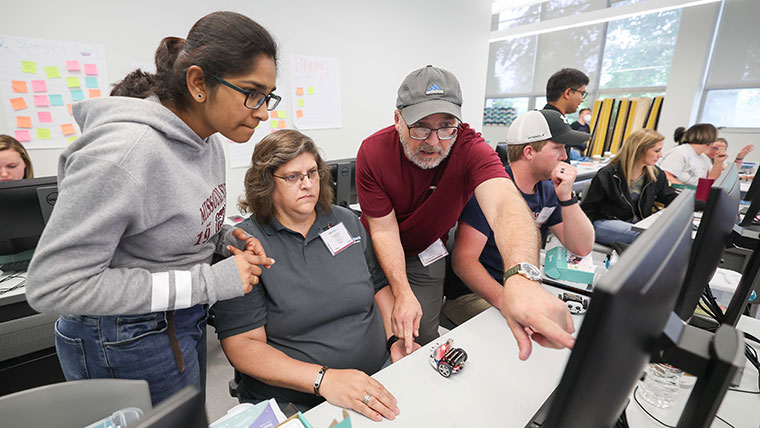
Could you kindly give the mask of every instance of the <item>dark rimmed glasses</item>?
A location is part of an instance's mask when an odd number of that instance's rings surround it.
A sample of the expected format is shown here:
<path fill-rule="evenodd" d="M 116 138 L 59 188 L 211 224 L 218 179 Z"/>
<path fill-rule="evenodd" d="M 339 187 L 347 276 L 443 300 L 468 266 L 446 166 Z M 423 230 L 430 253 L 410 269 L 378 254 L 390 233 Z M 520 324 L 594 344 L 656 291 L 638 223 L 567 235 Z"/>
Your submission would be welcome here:
<path fill-rule="evenodd" d="M 588 93 L 587 91 L 583 91 L 576 89 L 570 88 L 570 90 L 574 92 L 578 92 L 581 93 L 582 97 L 582 99 L 586 99 L 588 95 Z"/>
<path fill-rule="evenodd" d="M 316 168 L 310 170 L 306 173 L 291 173 L 286 176 L 282 176 L 272 175 L 275 177 L 284 180 L 287 184 L 291 185 L 295 185 L 302 182 L 304 178 L 308 177 L 311 182 L 316 181 L 318 176 L 321 179 L 324 175 L 323 171 Z"/>
<path fill-rule="evenodd" d="M 215 79 L 220 83 L 233 89 L 245 95 L 244 106 L 250 109 L 256 110 L 266 103 L 267 109 L 269 111 L 275 110 L 281 99 L 281 97 L 272 93 L 266 94 L 253 90 L 245 90 L 219 77 L 209 73 L 205 73 L 209 76 Z"/>

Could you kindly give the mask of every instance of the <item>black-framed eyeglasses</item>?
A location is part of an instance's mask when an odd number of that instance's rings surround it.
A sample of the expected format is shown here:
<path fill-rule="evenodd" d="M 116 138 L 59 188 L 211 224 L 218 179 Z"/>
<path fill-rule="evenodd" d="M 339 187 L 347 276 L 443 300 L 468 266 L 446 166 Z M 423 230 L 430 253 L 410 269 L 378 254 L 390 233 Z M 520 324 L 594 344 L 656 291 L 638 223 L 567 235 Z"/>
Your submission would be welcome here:
<path fill-rule="evenodd" d="M 312 183 L 317 180 L 318 176 L 320 180 L 324 176 L 324 172 L 316 168 L 310 170 L 306 173 L 291 173 L 286 176 L 282 176 L 272 175 L 275 177 L 284 180 L 287 184 L 291 185 L 295 185 L 302 182 L 304 178 L 308 177 Z"/>
<path fill-rule="evenodd" d="M 588 95 L 588 93 L 587 91 L 583 91 L 576 89 L 570 88 L 570 90 L 574 92 L 578 92 L 581 93 L 582 97 L 582 99 L 586 99 Z"/>
<path fill-rule="evenodd" d="M 269 111 L 275 110 L 281 99 L 281 97 L 272 93 L 266 94 L 253 90 L 245 90 L 219 77 L 209 73 L 205 73 L 216 80 L 220 83 L 233 89 L 247 96 L 244 101 L 245 108 L 256 110 L 266 103 L 268 112 Z"/>
<path fill-rule="evenodd" d="M 407 126 L 411 138 L 418 140 L 426 140 L 432 132 L 436 130 L 437 138 L 441 140 L 449 140 L 455 138 L 458 132 L 459 125 L 436 128 L 430 128 L 419 126 Z"/>

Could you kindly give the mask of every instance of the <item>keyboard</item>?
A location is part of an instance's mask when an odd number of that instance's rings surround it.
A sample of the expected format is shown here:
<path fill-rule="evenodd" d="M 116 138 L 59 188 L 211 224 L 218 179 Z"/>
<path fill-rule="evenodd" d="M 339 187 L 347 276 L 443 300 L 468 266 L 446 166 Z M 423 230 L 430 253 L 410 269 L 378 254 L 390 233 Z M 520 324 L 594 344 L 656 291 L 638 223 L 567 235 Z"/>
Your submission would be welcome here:
<path fill-rule="evenodd" d="M 30 259 L 25 260 L 15 261 L 0 265 L 0 269 L 3 273 L 7 273 L 22 272 L 27 270 L 30 263 Z"/>

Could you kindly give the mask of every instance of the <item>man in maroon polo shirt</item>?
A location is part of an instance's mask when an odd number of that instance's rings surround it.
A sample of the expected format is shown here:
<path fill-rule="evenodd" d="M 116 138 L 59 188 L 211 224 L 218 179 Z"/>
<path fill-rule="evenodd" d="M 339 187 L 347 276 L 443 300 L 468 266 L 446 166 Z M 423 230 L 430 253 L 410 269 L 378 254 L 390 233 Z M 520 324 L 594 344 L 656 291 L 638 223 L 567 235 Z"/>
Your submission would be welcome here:
<path fill-rule="evenodd" d="M 456 222 L 465 204 L 474 193 L 490 225 L 495 232 L 497 244 L 507 267 L 514 268 L 505 278 L 503 314 L 518 342 L 521 359 L 528 358 L 531 348 L 531 338 L 543 346 L 572 347 L 573 324 L 567 307 L 541 287 L 531 268 L 538 264 L 539 234 L 527 205 L 506 174 L 498 157 L 477 132 L 461 121 L 461 90 L 455 75 L 443 69 L 427 66 L 408 75 L 399 89 L 393 125 L 379 131 L 364 140 L 357 155 L 356 184 L 363 222 L 370 232 L 377 257 L 389 281 L 395 297 L 392 319 L 393 334 L 404 340 L 407 352 L 412 351 L 414 338 L 422 345 L 436 338 L 443 291 L 445 241 L 449 230 Z"/>

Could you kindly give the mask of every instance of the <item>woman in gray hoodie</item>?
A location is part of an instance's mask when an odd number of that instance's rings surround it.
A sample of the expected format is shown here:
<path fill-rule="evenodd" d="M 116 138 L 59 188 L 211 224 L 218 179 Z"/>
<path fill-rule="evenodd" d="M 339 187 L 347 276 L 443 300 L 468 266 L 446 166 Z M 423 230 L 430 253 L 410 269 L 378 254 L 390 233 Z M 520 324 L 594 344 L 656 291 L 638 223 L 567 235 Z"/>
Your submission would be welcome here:
<path fill-rule="evenodd" d="M 83 135 L 61 154 L 58 169 L 59 199 L 40 240 L 29 269 L 27 295 L 30 305 L 39 311 L 62 314 L 55 324 L 57 354 L 67 380 L 94 378 L 145 379 L 149 384 L 154 405 L 189 384 L 205 389 L 205 336 L 207 305 L 249 293 L 262 271 L 272 263 L 257 240 L 224 225 L 226 199 L 225 164 L 221 135 L 241 144 L 249 140 L 255 128 L 279 102 L 275 90 L 277 47 L 268 31 L 247 17 L 233 12 L 214 12 L 198 20 L 185 39 L 166 37 L 156 51 L 156 75 L 136 70 L 115 86 L 111 97 L 89 100 L 73 105 L 74 115 Z M 211 266 L 214 253 L 229 257 Z"/>

